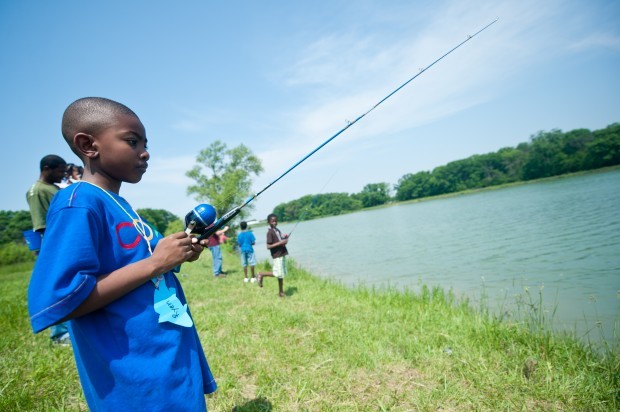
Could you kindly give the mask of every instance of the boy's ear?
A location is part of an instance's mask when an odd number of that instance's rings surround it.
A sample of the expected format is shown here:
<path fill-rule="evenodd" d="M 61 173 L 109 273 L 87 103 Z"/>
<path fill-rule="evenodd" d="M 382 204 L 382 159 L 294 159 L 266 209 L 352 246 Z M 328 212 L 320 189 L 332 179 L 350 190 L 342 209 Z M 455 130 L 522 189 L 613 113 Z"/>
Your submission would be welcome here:
<path fill-rule="evenodd" d="M 92 159 L 98 158 L 99 154 L 96 141 L 93 136 L 85 133 L 77 133 L 73 139 L 75 149 L 81 154 L 87 158 Z"/>

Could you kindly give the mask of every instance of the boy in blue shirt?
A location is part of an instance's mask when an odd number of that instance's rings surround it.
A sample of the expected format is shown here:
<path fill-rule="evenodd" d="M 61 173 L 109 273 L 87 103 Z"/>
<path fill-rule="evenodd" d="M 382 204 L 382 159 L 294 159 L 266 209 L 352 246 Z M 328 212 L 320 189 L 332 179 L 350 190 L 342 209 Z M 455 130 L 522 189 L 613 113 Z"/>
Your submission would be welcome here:
<path fill-rule="evenodd" d="M 205 394 L 216 391 L 216 387 L 180 284 L 172 270 L 180 264 L 197 260 L 204 247 L 194 238 L 181 231 L 164 238 L 143 220 L 119 193 L 122 182 L 138 183 L 146 171 L 149 158 L 145 129 L 137 115 L 124 105 L 104 98 L 82 98 L 70 104 L 63 115 L 62 134 L 72 150 L 84 163 L 84 178 L 55 195 L 48 211 L 45 238 L 29 284 L 28 304 L 31 323 L 35 333 L 68 319 L 75 358 L 86 400 L 91 410 L 206 411 Z M 72 250 L 71 257 L 58 251 Z"/>
<path fill-rule="evenodd" d="M 251 231 L 247 230 L 247 222 L 243 221 L 240 224 L 241 231 L 236 238 L 240 249 L 241 261 L 244 273 L 244 283 L 248 282 L 247 266 L 250 265 L 251 271 L 251 283 L 255 283 L 256 280 L 255 275 L 255 268 L 256 262 L 253 247 L 255 243 L 255 237 Z"/>

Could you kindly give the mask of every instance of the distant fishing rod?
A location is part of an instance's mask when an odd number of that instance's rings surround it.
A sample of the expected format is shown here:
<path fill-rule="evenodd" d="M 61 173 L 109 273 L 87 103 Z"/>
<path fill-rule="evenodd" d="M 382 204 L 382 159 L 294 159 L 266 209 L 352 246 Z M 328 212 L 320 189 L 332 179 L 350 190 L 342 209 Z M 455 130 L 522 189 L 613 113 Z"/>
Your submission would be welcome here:
<path fill-rule="evenodd" d="M 423 68 L 416 74 L 386 96 L 368 110 L 360 115 L 353 122 L 347 122 L 346 126 L 325 141 L 313 150 L 258 192 L 248 197 L 244 203 L 232 209 L 215 221 L 216 214 L 213 206 L 206 204 L 202 204 L 193 209 L 185 216 L 186 233 L 192 233 L 199 234 L 198 240 L 207 238 L 219 230 L 226 224 L 241 212 L 242 209 L 277 182 L 302 163 L 326 145 L 359 121 L 392 96 L 440 61 L 495 23 L 499 19 L 495 19 L 472 35 L 468 35 L 466 39 L 442 55 L 430 64 Z"/>

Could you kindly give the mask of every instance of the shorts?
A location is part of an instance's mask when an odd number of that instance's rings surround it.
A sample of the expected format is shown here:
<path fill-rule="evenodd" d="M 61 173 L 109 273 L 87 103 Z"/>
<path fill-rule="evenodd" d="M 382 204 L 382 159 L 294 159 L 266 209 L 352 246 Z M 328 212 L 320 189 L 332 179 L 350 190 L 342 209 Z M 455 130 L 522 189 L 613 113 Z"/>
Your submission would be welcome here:
<path fill-rule="evenodd" d="M 250 266 L 255 266 L 256 264 L 255 256 L 253 251 L 241 251 L 241 261 L 242 267 L 247 267 L 249 263 Z"/>
<path fill-rule="evenodd" d="M 273 258 L 273 271 L 274 277 L 281 279 L 283 279 L 286 274 L 287 274 L 286 265 L 286 256 L 284 256 L 277 258 Z"/>

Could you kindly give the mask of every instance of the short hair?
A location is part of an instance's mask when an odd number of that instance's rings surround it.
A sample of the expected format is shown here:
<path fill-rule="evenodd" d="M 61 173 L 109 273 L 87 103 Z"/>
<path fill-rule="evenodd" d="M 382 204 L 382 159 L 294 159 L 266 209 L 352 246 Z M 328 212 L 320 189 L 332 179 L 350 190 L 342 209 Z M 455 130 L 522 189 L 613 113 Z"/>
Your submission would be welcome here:
<path fill-rule="evenodd" d="M 240 228 L 243 230 L 247 229 L 247 223 L 246 221 L 242 221 L 241 223 L 240 221 Z"/>
<path fill-rule="evenodd" d="M 74 153 L 79 154 L 73 146 L 73 137 L 78 133 L 85 133 L 93 135 L 98 131 L 111 125 L 115 121 L 114 117 L 120 114 L 129 115 L 139 118 L 133 111 L 126 106 L 110 99 L 98 97 L 85 97 L 75 101 L 68 106 L 63 115 L 61 128 L 63 137 L 72 149 Z"/>
<path fill-rule="evenodd" d="M 268 215 L 267 218 L 267 222 L 269 222 L 272 217 L 278 218 L 277 217 L 277 215 L 273 213 L 272 213 Z"/>
<path fill-rule="evenodd" d="M 40 162 L 40 169 L 41 173 L 43 171 L 45 167 L 47 167 L 51 169 L 55 169 L 60 166 L 66 166 L 66 161 L 62 158 L 60 156 L 54 155 L 48 155 L 44 157 L 43 157 Z"/>

